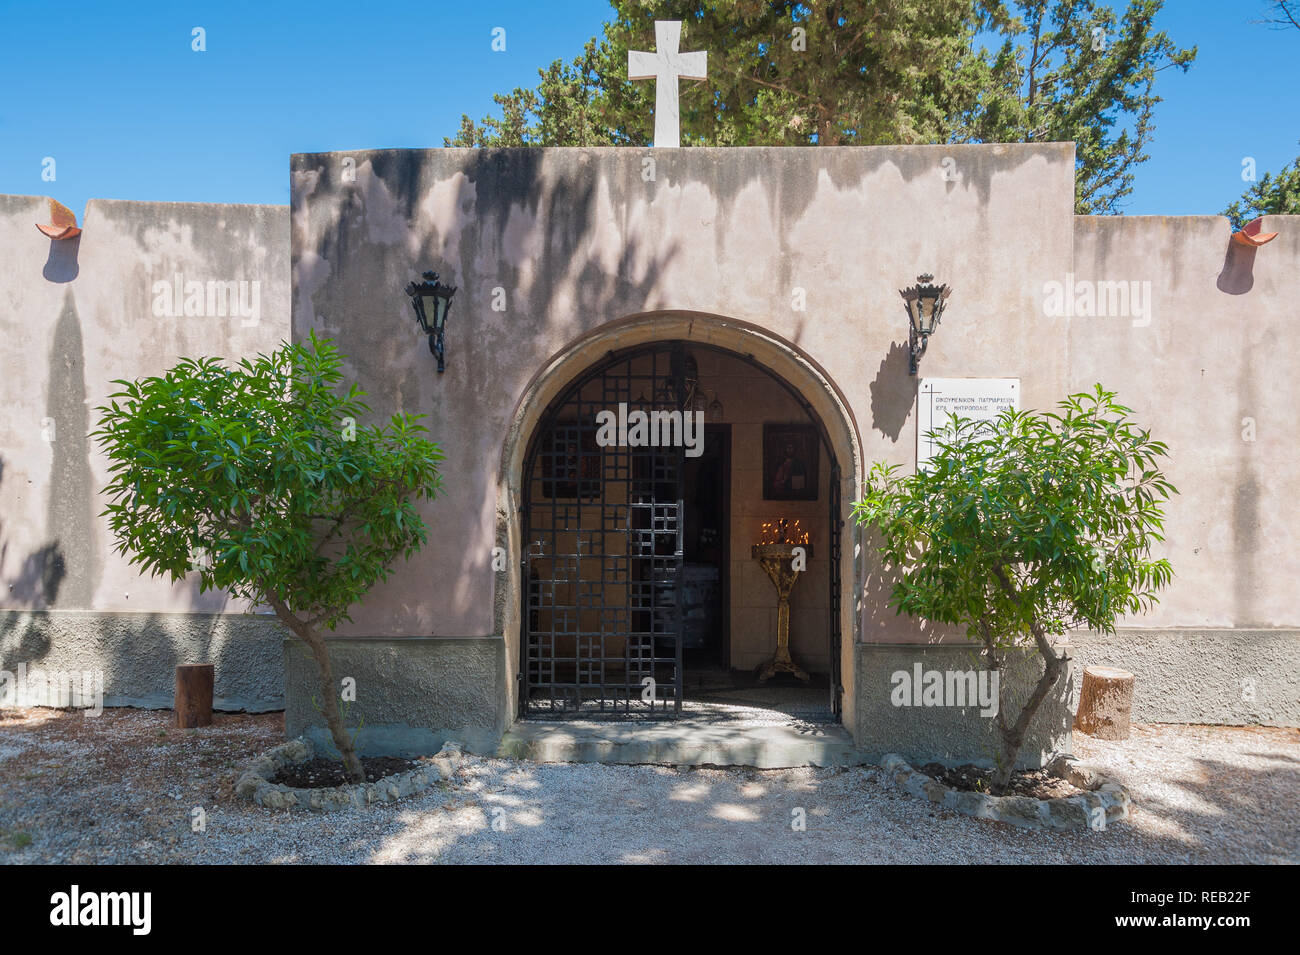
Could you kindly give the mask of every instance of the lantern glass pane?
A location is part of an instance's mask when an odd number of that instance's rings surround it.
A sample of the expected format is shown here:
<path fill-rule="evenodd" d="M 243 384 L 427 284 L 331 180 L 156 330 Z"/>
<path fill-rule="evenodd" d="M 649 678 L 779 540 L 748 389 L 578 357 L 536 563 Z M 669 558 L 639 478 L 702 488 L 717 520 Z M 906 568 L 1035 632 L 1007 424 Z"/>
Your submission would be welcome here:
<path fill-rule="evenodd" d="M 440 324 L 441 316 L 437 297 L 432 294 L 425 294 L 421 296 L 423 310 L 427 320 L 429 320 L 433 329 L 437 330 Z"/>
<path fill-rule="evenodd" d="M 933 296 L 926 296 L 920 299 L 920 306 L 922 317 L 922 330 L 928 333 L 932 332 L 934 320 L 936 300 Z"/>

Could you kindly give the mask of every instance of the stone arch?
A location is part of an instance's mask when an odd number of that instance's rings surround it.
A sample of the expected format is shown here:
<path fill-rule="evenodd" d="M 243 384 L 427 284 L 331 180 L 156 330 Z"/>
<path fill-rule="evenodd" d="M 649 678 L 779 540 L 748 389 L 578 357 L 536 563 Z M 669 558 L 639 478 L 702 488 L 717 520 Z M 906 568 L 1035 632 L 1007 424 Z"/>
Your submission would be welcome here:
<path fill-rule="evenodd" d="M 600 325 L 577 338 L 553 355 L 528 383 L 515 405 L 503 444 L 498 473 L 495 543 L 509 556 L 505 573 L 497 575 L 494 597 L 494 624 L 504 639 L 506 652 L 505 723 L 513 722 L 518 708 L 519 637 L 520 633 L 522 473 L 531 438 L 549 406 L 573 380 L 616 350 L 674 340 L 714 347 L 756 361 L 801 397 L 809 413 L 817 418 L 840 469 L 840 499 L 844 505 L 855 499 L 865 477 L 860 431 L 846 398 L 824 369 L 798 346 L 762 327 L 716 314 L 682 310 L 666 310 L 636 314 Z M 857 527 L 844 513 L 840 530 L 840 667 L 845 725 L 852 727 L 856 692 L 854 650 L 861 629 L 856 596 L 861 592 L 862 564 Z"/>

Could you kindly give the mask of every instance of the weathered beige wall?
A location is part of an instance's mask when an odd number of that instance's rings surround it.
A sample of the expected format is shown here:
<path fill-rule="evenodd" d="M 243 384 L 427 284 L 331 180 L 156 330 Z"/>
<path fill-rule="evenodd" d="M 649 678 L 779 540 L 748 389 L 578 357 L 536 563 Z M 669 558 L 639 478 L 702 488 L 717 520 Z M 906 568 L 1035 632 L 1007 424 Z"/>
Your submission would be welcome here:
<path fill-rule="evenodd" d="M 524 442 L 557 389 L 613 347 L 676 338 L 752 353 L 801 389 L 828 429 L 840 460 L 846 510 L 863 467 L 876 459 L 910 466 L 915 456 L 915 379 L 907 376 L 905 317 L 896 291 L 927 269 L 956 289 L 921 370 L 926 376 L 1021 378 L 1024 405 L 1042 408 L 1099 380 L 1114 390 L 1173 451 L 1170 474 L 1183 493 L 1171 504 L 1166 546 L 1177 576 L 1155 612 L 1126 622 L 1132 627 L 1180 630 L 1300 628 L 1295 408 L 1300 397 L 1300 217 L 1268 217 L 1279 238 L 1256 252 L 1231 245 L 1223 218 L 1073 217 L 1073 147 L 1046 145 L 793 149 L 395 150 L 294 156 L 292 221 L 286 208 L 92 201 L 79 240 L 52 243 L 33 228 L 47 217 L 45 199 L 0 195 L 0 327 L 6 342 L 0 381 L 0 610 L 138 612 L 245 609 L 187 584 L 142 579 L 111 547 L 95 492 L 108 477 L 87 433 L 115 378 L 157 373 L 183 356 L 256 354 L 291 334 L 299 338 L 312 329 L 336 337 L 352 362 L 347 371 L 371 392 L 376 415 L 420 411 L 447 452 L 445 495 L 428 507 L 430 544 L 369 597 L 346 632 L 359 636 L 503 636 L 507 698 L 518 666 L 518 483 Z M 927 642 L 948 632 L 893 614 L 868 541 L 850 525 L 842 533 L 846 604 L 842 672 L 855 672 L 854 642 Z M 153 315 L 153 283 L 180 274 L 189 281 L 259 281 L 259 318 Z M 401 289 L 427 267 L 460 286 L 451 315 L 447 374 L 438 377 Z M 1150 282 L 1149 315 L 1048 315 L 1046 282 Z M 754 482 L 761 422 L 790 415 L 756 400 L 725 401 L 734 430 L 734 476 Z M 732 522 L 740 618 L 765 582 L 752 579 L 742 495 Z M 820 620 L 823 580 L 797 595 Z M 507 546 L 513 561 L 503 574 L 490 570 L 493 545 Z M 846 712 L 854 712 L 852 678 L 846 679 Z"/>
<path fill-rule="evenodd" d="M 1100 382 L 1118 393 L 1156 437 L 1170 445 L 1169 477 L 1181 492 L 1167 508 L 1166 542 L 1159 550 L 1171 560 L 1177 577 L 1153 612 L 1127 620 L 1129 627 L 1300 627 L 1300 424 L 1300 216 L 1266 217 L 1262 231 L 1278 231 L 1278 238 L 1256 250 L 1230 243 L 1228 222 L 1220 217 L 1079 217 L 1075 223 L 1074 280 L 1150 282 L 1153 308 L 1150 315 L 1074 317 L 1068 321 L 1068 389 L 1077 392 Z"/>
<path fill-rule="evenodd" d="M 448 452 L 446 497 L 430 507 L 431 544 L 368 600 L 352 630 L 358 634 L 489 634 L 499 627 L 489 555 L 497 533 L 502 446 L 529 381 L 582 337 L 628 314 L 709 312 L 765 328 L 821 367 L 844 399 L 866 461 L 911 462 L 915 442 L 914 381 L 905 374 L 904 317 L 896 292 L 925 267 L 957 289 L 922 369 L 925 375 L 1021 377 L 1026 405 L 1045 406 L 1098 380 L 1115 389 L 1174 451 L 1171 474 L 1183 493 L 1171 508 L 1167 552 L 1178 576 L 1155 612 L 1130 623 L 1158 627 L 1295 627 L 1300 619 L 1289 581 L 1296 579 L 1297 510 L 1293 505 L 1300 221 L 1272 216 L 1264 227 L 1282 236 L 1256 252 L 1234 249 L 1222 218 L 1072 217 L 1069 144 L 1044 146 L 687 150 L 380 151 L 293 158 L 295 333 L 313 328 L 337 335 L 379 411 L 420 410 Z M 106 476 L 86 433 L 114 378 L 158 372 L 184 354 L 244 355 L 273 347 L 287 333 L 289 226 L 284 208 L 94 201 L 79 240 L 52 243 L 32 227 L 47 216 L 43 198 L 0 196 L 0 318 L 7 341 L 0 412 L 0 599 L 8 609 L 176 610 L 225 608 L 224 598 L 141 578 L 111 550 L 93 493 Z M 152 283 L 179 273 L 192 280 L 260 280 L 260 321 L 250 328 L 236 318 L 154 317 Z M 1152 321 L 1135 326 L 1130 317 L 1050 317 L 1043 312 L 1045 281 L 1150 281 Z M 452 311 L 448 374 L 436 377 L 401 287 L 425 267 L 438 267 L 461 288 Z M 932 640 L 937 631 L 887 611 L 873 562 L 859 550 L 862 578 L 861 639 Z M 342 158 L 356 160 L 356 181 L 342 181 Z M 960 179 L 945 181 L 941 161 L 950 155 Z M 646 158 L 655 159 L 654 181 L 643 179 Z"/>
<path fill-rule="evenodd" d="M 199 595 L 196 583 L 144 578 L 113 550 L 98 491 L 109 479 L 97 444 L 86 436 L 98 424 L 96 410 L 116 388 L 111 380 L 161 373 L 182 356 L 212 355 L 235 358 L 272 349 L 289 334 L 288 208 L 91 200 L 79 238 L 54 242 L 37 231 L 34 224 L 50 220 L 45 198 L 0 195 L 0 332 L 6 342 L 0 377 L 0 609 L 41 609 L 127 612 L 243 610 L 218 593 Z M 258 282 L 257 315 L 155 316 L 153 283 L 173 280 L 178 272 L 187 281 Z M 254 303 L 250 284 L 245 303 Z"/>
<path fill-rule="evenodd" d="M 906 373 L 905 318 L 897 291 L 926 269 L 957 287 L 945 324 L 925 361 L 929 375 L 1022 376 L 1027 401 L 1045 404 L 1058 396 L 1065 378 L 1065 349 L 1041 346 L 1064 335 L 1064 322 L 1044 322 L 1038 307 L 1037 277 L 1068 272 L 1072 241 L 1073 149 L 1068 144 L 1032 146 L 633 150 L 376 151 L 295 156 L 292 160 L 294 335 L 331 334 L 353 358 L 349 371 L 371 388 L 376 412 L 427 412 L 432 433 L 447 449 L 445 496 L 430 506 L 431 543 L 368 599 L 349 631 L 358 635 L 495 633 L 502 617 L 495 617 L 490 552 L 498 527 L 496 470 L 518 401 L 535 374 L 586 333 L 628 315 L 696 311 L 752 323 L 793 344 L 838 386 L 855 422 L 866 458 L 909 463 L 915 454 L 914 381 Z M 424 268 L 435 268 L 460 288 L 450 315 L 447 374 L 437 376 L 401 289 Z M 873 593 L 861 606 L 864 635 L 876 640 L 925 640 L 932 633 L 884 609 Z M 959 180 L 944 180 L 944 158 L 952 157 Z M 646 158 L 655 160 L 653 182 L 643 178 Z M 355 162 L 355 180 L 344 179 L 345 158 Z M 862 558 L 849 546 L 845 562 Z"/>

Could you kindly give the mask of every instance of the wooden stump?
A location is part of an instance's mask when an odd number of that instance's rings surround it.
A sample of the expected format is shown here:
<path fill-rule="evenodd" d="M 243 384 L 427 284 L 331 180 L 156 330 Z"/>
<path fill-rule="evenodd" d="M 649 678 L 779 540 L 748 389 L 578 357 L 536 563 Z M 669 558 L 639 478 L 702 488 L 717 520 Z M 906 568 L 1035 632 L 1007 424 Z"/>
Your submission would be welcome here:
<path fill-rule="evenodd" d="M 176 666 L 174 707 L 176 728 L 187 728 L 211 725 L 213 709 L 214 663 L 182 665 Z"/>
<path fill-rule="evenodd" d="M 1074 721 L 1074 728 L 1099 739 L 1114 740 L 1128 739 L 1130 733 L 1130 720 L 1135 679 L 1132 673 L 1116 668 L 1101 666 L 1091 666 L 1084 669 L 1079 706 Z"/>

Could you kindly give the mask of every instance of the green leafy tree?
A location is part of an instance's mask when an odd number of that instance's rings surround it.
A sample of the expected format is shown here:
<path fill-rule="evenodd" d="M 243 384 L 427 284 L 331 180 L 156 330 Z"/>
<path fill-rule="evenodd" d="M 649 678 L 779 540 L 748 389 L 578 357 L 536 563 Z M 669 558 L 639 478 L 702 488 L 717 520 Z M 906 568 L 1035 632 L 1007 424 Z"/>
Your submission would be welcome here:
<path fill-rule="evenodd" d="M 1230 204 L 1222 214 L 1228 217 L 1235 231 L 1261 215 L 1300 215 L 1300 156 L 1294 162 L 1283 166 L 1276 174 L 1266 172 L 1261 178 L 1247 189 L 1239 200 Z"/>
<path fill-rule="evenodd" d="M 269 607 L 311 653 L 319 669 L 325 719 L 351 780 L 364 781 L 362 767 L 340 712 L 340 698 L 323 633 L 334 628 L 377 581 L 387 578 L 397 556 L 410 557 L 426 540 L 427 530 L 414 502 L 433 497 L 440 485 L 440 448 L 424 438 L 418 416 L 398 414 L 382 427 L 356 423 L 369 410 L 356 383 L 340 394 L 342 359 L 332 341 L 312 338 L 228 367 L 216 358 L 184 359 L 160 377 L 116 381 L 121 387 L 101 409 L 96 437 L 109 461 L 106 516 L 119 550 L 143 571 L 177 580 L 197 571 L 202 591 L 214 589 Z"/>
<path fill-rule="evenodd" d="M 1228 217 L 1235 231 L 1261 215 L 1300 215 L 1300 156 L 1293 163 L 1285 164 L 1277 174 L 1267 173 L 1244 192 L 1241 198 L 1227 207 L 1222 214 Z M 1275 29 L 1300 30 L 1300 4 L 1292 0 L 1274 0 L 1269 5 L 1269 14 L 1259 21 Z"/>
<path fill-rule="evenodd" d="M 819 0 L 809 3 L 757 0 L 613 0 L 614 17 L 571 63 L 558 60 L 539 72 L 539 86 L 494 97 L 503 115 L 475 124 L 465 115 L 460 132 L 446 143 L 461 146 L 554 146 L 647 145 L 652 141 L 655 83 L 626 80 L 628 50 L 653 48 L 655 20 L 683 20 L 682 48 L 709 51 L 708 81 L 695 85 L 683 83 L 681 97 L 683 143 L 702 145 L 786 145 L 929 142 L 942 138 L 949 93 L 943 78 L 954 75 L 984 17 L 969 0 Z"/>
<path fill-rule="evenodd" d="M 466 115 L 448 146 L 558 146 L 649 145 L 653 131 L 654 84 L 626 80 L 627 50 L 652 48 L 655 19 L 683 20 L 682 48 L 709 51 L 708 81 L 681 89 L 683 143 L 690 145 L 818 145 L 1076 141 L 1077 149 L 1076 212 L 1118 212 L 1154 132 L 1155 78 L 1166 67 L 1189 68 L 1196 50 L 1181 50 L 1152 25 L 1163 0 L 1131 0 L 1123 16 L 1095 0 L 712 0 L 612 0 L 614 17 L 570 64 L 559 59 L 541 71 L 538 87 L 495 96 L 501 115 L 476 124 Z"/>
<path fill-rule="evenodd" d="M 1173 574 L 1168 561 L 1150 558 L 1151 544 L 1162 540 L 1163 504 L 1175 491 L 1158 466 L 1168 449 L 1133 422 L 1131 412 L 1098 384 L 1092 393 L 1074 394 L 1059 404 L 1060 412 L 1006 411 L 994 423 L 959 419 L 938 436 L 939 450 L 924 471 L 901 476 L 896 466 L 873 466 L 863 500 L 855 504 L 856 520 L 879 531 L 882 562 L 897 577 L 890 603 L 901 613 L 958 626 L 980 646 L 990 668 L 1001 670 L 1008 654 L 1035 647 L 1043 662 L 1043 672 L 1018 715 L 1009 714 L 1007 685 L 1002 682 L 995 726 L 1001 746 L 991 787 L 996 794 L 1005 791 L 1033 717 L 1066 671 L 1067 657 L 1053 646 L 1051 639 L 1079 626 L 1110 633 L 1119 614 L 1148 610 Z"/>
<path fill-rule="evenodd" d="M 1131 191 L 1136 167 L 1149 158 L 1146 150 L 1154 135 L 1154 111 L 1161 98 L 1154 92 L 1158 72 L 1171 68 L 1187 71 L 1197 51 L 1180 49 L 1153 24 L 1164 0 L 1131 0 L 1122 15 L 1100 0 L 1015 0 L 1001 4 L 1004 41 L 990 70 L 998 83 L 958 122 L 957 138 L 983 142 L 1076 142 L 1076 214 L 1115 214 Z"/>

